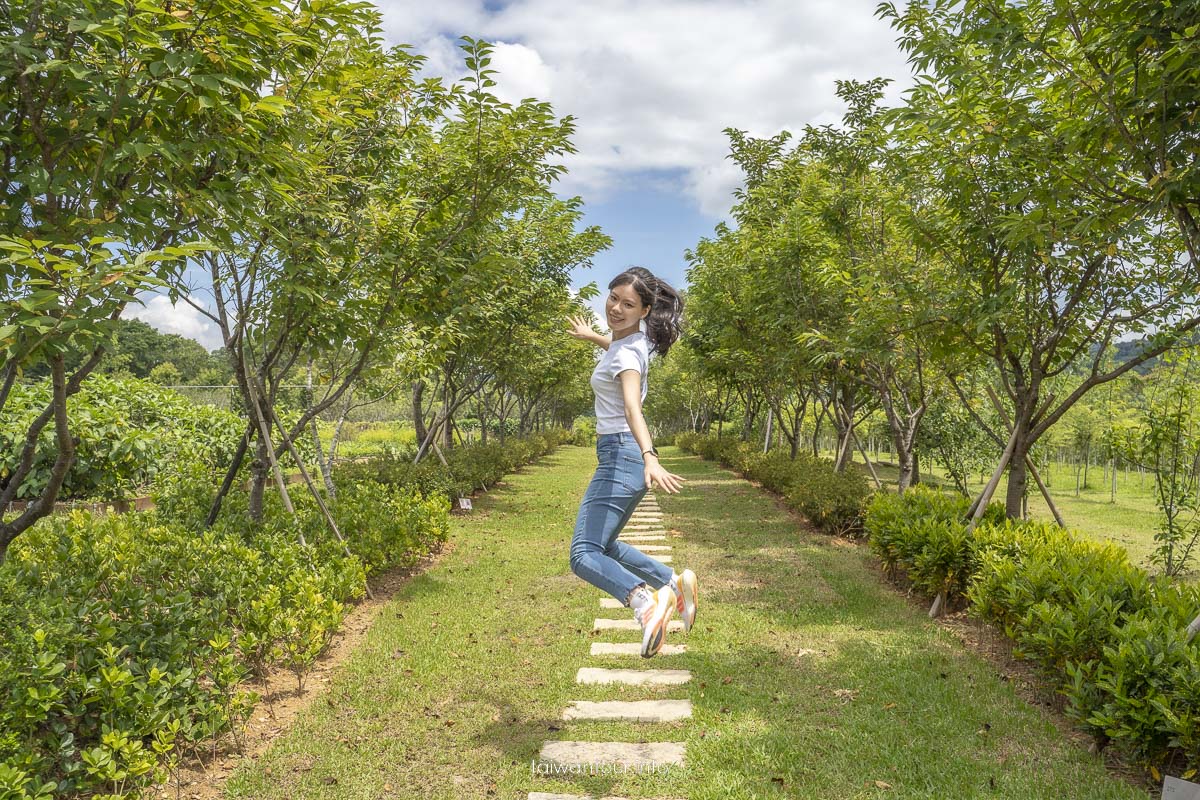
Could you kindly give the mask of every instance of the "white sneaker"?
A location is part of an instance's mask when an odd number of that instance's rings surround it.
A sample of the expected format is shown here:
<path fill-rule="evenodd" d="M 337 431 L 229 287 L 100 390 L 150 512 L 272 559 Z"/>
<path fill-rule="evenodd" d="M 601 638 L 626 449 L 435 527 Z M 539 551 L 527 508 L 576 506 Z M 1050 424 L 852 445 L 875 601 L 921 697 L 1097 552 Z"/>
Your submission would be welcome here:
<path fill-rule="evenodd" d="M 642 658 L 650 658 L 659 652 L 665 640 L 668 623 L 676 608 L 677 602 L 675 594 L 669 584 L 652 593 L 654 600 L 652 604 L 642 607 L 640 616 L 635 610 L 635 617 L 643 628 L 643 639 L 641 653 Z"/>
<path fill-rule="evenodd" d="M 672 584 L 677 596 L 676 610 L 680 613 L 684 626 L 684 631 L 689 632 L 694 623 L 696 615 L 698 596 L 698 585 L 695 573 L 689 569 L 685 569 Z"/>

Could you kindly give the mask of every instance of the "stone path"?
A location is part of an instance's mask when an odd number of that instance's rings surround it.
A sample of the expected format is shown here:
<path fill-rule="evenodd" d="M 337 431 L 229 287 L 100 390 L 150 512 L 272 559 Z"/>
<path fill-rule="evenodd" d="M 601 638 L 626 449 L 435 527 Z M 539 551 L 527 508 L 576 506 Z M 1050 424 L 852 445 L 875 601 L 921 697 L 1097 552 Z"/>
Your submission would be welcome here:
<path fill-rule="evenodd" d="M 540 752 L 540 761 L 549 767 L 575 768 L 585 771 L 627 767 L 645 771 L 683 766 L 686 746 L 683 742 L 598 742 L 565 740 L 546 741 Z M 566 722 L 584 720 L 621 720 L 649 724 L 690 719 L 692 711 L 690 699 L 663 699 L 657 690 L 655 699 L 637 700 L 571 701 L 561 717 Z M 648 687 L 685 686 L 692 678 L 687 669 L 669 668 L 643 669 L 586 666 L 577 670 L 576 683 L 580 685 L 644 686 Z M 647 494 L 618 537 L 666 564 L 671 563 L 671 547 L 661 521 L 661 512 L 653 495 Z M 593 625 L 593 632 L 630 631 L 637 638 L 632 642 L 592 642 L 589 655 L 593 658 L 629 657 L 640 658 L 640 627 L 629 610 L 618 600 L 607 595 L 599 599 L 599 608 L 623 611 L 614 617 L 597 617 Z M 527 800 L 628 800 L 627 798 L 533 792 L 528 793 Z M 686 645 L 665 643 L 654 660 L 686 654 Z M 668 634 L 682 632 L 683 622 L 673 618 L 668 625 Z M 564 734 L 570 736 L 570 730 L 564 726 Z"/>

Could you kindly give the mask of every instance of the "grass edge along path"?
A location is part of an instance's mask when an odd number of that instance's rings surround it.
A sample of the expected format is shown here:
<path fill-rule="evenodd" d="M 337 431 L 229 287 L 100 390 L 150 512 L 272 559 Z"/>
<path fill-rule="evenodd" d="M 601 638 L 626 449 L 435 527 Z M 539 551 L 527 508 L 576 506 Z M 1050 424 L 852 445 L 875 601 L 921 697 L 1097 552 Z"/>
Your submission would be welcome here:
<path fill-rule="evenodd" d="M 361 645 L 332 677 L 327 691 L 257 762 L 244 764 L 226 786 L 230 798 L 525 798 L 529 791 L 650 798 L 1011 798 L 1146 799 L 1148 793 L 1108 774 L 1100 760 L 1060 733 L 1048 712 L 1027 705 L 988 663 L 880 580 L 867 551 L 805 530 L 767 494 L 711 463 L 664 448 L 664 465 L 690 479 L 681 495 L 657 494 L 669 536 L 677 533 L 673 567 L 696 569 L 701 584 L 701 611 L 690 637 L 672 634 L 667 643 L 687 643 L 687 653 L 648 660 L 588 657 L 592 641 L 633 641 L 631 632 L 590 633 L 599 608 L 600 592 L 568 572 L 568 546 L 573 518 L 596 458 L 588 448 L 565 447 L 514 475 L 477 502 L 475 514 L 453 518 L 450 554 L 402 588 L 378 617 Z M 532 772 L 543 742 L 554 740 L 686 742 L 686 766 L 669 771 L 548 776 Z M 658 699 L 691 699 L 692 719 L 665 723 L 563 721 L 570 701 Z M 574 675 L 583 666 L 690 669 L 692 680 L 678 686 L 577 686 Z"/>

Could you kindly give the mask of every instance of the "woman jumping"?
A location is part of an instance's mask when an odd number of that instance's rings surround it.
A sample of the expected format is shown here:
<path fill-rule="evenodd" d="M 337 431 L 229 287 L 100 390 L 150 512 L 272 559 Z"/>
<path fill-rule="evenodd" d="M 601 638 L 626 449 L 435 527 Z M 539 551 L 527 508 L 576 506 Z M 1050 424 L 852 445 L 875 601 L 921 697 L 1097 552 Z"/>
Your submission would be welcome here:
<path fill-rule="evenodd" d="M 671 615 L 678 609 L 686 631 L 691 629 L 697 611 L 697 580 L 690 568 L 677 575 L 670 567 L 617 539 L 618 535 L 649 488 L 656 484 L 668 493 L 677 493 L 684 479 L 662 468 L 641 410 L 647 391 L 647 370 L 651 352 L 664 356 L 679 336 L 683 301 L 673 288 L 642 267 L 632 267 L 611 280 L 605 311 L 612 338 L 595 332 L 584 318 L 573 318 L 570 335 L 596 343 L 606 350 L 589 379 L 595 395 L 598 466 L 579 509 L 570 550 L 570 567 L 575 574 L 630 607 L 643 631 L 641 655 L 647 659 L 660 651 Z"/>

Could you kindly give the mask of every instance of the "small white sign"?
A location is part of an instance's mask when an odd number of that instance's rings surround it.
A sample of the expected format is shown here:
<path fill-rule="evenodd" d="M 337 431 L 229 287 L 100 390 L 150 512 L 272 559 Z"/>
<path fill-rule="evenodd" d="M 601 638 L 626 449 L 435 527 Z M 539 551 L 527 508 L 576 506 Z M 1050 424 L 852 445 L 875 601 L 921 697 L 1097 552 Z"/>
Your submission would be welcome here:
<path fill-rule="evenodd" d="M 461 510 L 469 511 L 472 510 L 472 499 L 465 497 L 460 497 L 458 502 Z"/>
<path fill-rule="evenodd" d="M 1166 776 L 1163 787 L 1162 800 L 1200 800 L 1200 785 L 1171 776 Z"/>

